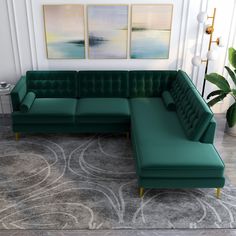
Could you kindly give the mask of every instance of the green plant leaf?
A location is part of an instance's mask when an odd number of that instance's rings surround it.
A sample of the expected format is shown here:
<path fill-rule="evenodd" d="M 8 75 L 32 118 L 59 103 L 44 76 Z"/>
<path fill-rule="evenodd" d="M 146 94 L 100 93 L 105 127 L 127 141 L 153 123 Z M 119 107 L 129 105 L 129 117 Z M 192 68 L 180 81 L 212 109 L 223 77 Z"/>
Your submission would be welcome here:
<path fill-rule="evenodd" d="M 231 94 L 235 101 L 236 103 L 236 89 L 232 89 L 231 92 Z"/>
<path fill-rule="evenodd" d="M 227 122 L 229 127 L 233 127 L 236 123 L 236 103 L 235 103 L 231 105 L 227 111 L 226 116 Z"/>
<path fill-rule="evenodd" d="M 235 68 L 236 68 L 236 50 L 232 47 L 228 49 L 228 58 L 231 65 Z"/>
<path fill-rule="evenodd" d="M 220 90 L 216 90 L 208 94 L 207 99 L 211 98 L 213 96 L 219 95 L 224 93 L 224 91 Z"/>
<path fill-rule="evenodd" d="M 213 73 L 206 75 L 205 79 L 210 82 L 214 84 L 220 89 L 227 93 L 231 91 L 230 86 L 227 80 L 222 76 L 216 73 Z"/>
<path fill-rule="evenodd" d="M 227 66 L 225 66 L 225 68 L 228 72 L 236 87 L 236 76 L 234 72 Z"/>
<path fill-rule="evenodd" d="M 236 97 L 236 89 L 233 89 L 231 90 L 234 96 Z"/>
<path fill-rule="evenodd" d="M 209 100 L 208 104 L 210 107 L 214 105 L 220 101 L 221 101 L 225 98 L 227 94 L 223 93 L 225 94 L 222 94 L 214 98 L 210 101 Z"/>

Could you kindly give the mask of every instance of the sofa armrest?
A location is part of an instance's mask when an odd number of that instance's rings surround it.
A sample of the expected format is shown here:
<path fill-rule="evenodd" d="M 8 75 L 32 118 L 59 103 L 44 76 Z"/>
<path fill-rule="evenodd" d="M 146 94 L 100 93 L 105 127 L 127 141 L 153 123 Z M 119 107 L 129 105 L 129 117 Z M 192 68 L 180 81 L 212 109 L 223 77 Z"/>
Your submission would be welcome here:
<path fill-rule="evenodd" d="M 26 80 L 26 76 L 22 76 L 15 86 L 13 90 L 11 92 L 11 99 L 12 103 L 13 111 L 19 111 L 20 107 L 20 104 L 25 96 L 27 91 Z"/>
<path fill-rule="evenodd" d="M 208 143 L 213 144 L 215 135 L 216 125 L 216 121 L 213 117 L 209 124 L 202 136 L 200 140 L 200 142 L 204 143 Z"/>

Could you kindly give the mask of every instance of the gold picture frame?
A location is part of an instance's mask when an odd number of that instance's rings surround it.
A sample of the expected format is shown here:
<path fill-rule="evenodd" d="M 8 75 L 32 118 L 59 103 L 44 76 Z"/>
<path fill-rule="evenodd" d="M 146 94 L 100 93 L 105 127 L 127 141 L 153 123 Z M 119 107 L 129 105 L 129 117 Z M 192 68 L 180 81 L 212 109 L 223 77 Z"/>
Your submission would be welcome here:
<path fill-rule="evenodd" d="M 128 55 L 128 30 L 129 4 L 90 4 L 86 6 L 87 10 L 87 31 L 88 53 L 88 59 L 127 59 Z M 123 14 L 127 14 L 124 19 L 118 17 Z M 100 28 L 104 28 L 100 32 L 99 31 Z M 110 11 L 108 14 L 108 7 Z M 92 8 L 98 8 L 93 10 Z M 122 40 L 118 40 L 119 37 Z M 100 17 L 102 14 L 102 18 Z M 107 10 L 104 9 L 107 8 Z"/>
<path fill-rule="evenodd" d="M 47 4 L 43 6 L 44 30 L 45 35 L 46 53 L 48 59 L 86 59 L 85 52 L 85 34 L 84 11 L 84 4 Z"/>
<path fill-rule="evenodd" d="M 130 59 L 169 59 L 170 47 L 172 26 L 173 12 L 174 7 L 173 4 L 131 4 L 130 25 Z M 163 26 L 158 22 L 157 24 L 158 18 L 158 10 L 156 14 L 154 10 L 158 8 L 160 8 L 160 13 L 165 15 L 165 11 L 161 10 L 161 8 L 167 8 L 167 17 L 163 16 L 163 17 L 159 16 L 159 19 L 164 19 L 167 23 L 162 22 Z M 137 14 L 134 9 L 135 7 L 139 8 L 139 20 L 134 28 L 134 18 L 134 14 Z M 165 25 L 169 25 L 169 27 L 165 29 L 161 28 Z M 153 22 L 151 21 L 153 17 Z"/>

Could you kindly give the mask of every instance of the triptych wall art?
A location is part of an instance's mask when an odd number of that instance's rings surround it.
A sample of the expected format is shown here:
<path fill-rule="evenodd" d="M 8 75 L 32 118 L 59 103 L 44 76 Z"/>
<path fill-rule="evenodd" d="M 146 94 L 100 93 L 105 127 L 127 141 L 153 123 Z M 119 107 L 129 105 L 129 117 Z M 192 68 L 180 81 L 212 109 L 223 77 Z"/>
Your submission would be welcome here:
<path fill-rule="evenodd" d="M 49 59 L 74 59 L 76 58 L 81 59 L 85 58 L 85 47 L 84 10 L 84 6 L 80 5 L 44 5 L 44 16 L 45 30 L 47 50 L 47 54 Z"/>
<path fill-rule="evenodd" d="M 172 20 L 173 5 L 167 4 L 139 5 L 131 5 L 130 28 L 129 25 L 129 5 L 87 5 L 87 6 L 76 4 L 68 4 L 66 5 L 43 5 L 46 45 L 48 59 L 85 59 L 86 55 L 85 51 L 87 47 L 89 59 L 124 59 L 128 58 L 135 59 L 168 59 L 169 55 L 171 28 Z M 128 56 L 128 46 L 130 50 Z M 128 38 L 131 38 L 129 43 Z M 128 36 L 130 30 L 130 37 Z"/>

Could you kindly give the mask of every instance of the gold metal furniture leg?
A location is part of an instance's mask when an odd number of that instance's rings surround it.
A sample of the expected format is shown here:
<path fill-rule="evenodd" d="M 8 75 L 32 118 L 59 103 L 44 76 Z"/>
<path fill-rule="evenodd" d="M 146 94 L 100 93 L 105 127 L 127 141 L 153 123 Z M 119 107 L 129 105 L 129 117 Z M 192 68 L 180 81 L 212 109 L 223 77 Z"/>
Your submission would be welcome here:
<path fill-rule="evenodd" d="M 15 138 L 17 142 L 19 139 L 19 133 L 15 133 Z"/>
<path fill-rule="evenodd" d="M 144 188 L 142 187 L 139 188 L 139 193 L 140 197 L 143 197 L 144 193 Z"/>
<path fill-rule="evenodd" d="M 217 188 L 216 191 L 216 196 L 218 200 L 220 198 L 221 188 Z"/>

